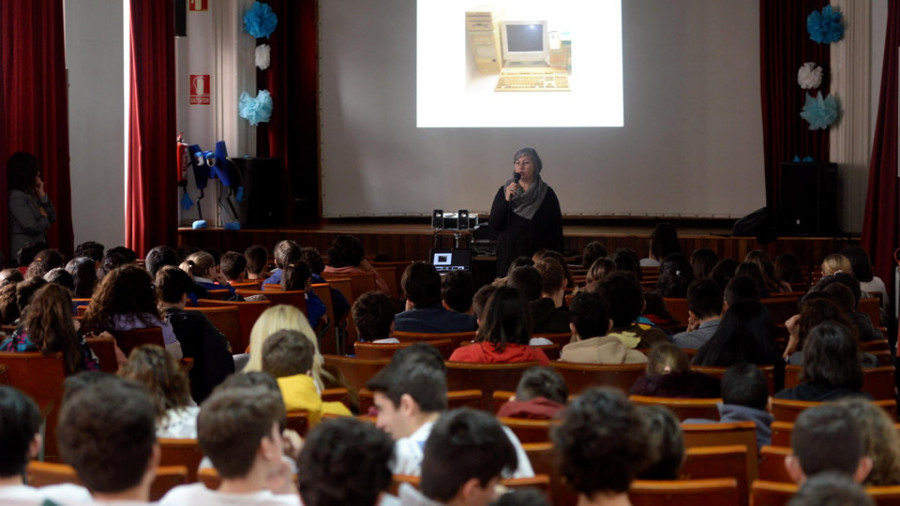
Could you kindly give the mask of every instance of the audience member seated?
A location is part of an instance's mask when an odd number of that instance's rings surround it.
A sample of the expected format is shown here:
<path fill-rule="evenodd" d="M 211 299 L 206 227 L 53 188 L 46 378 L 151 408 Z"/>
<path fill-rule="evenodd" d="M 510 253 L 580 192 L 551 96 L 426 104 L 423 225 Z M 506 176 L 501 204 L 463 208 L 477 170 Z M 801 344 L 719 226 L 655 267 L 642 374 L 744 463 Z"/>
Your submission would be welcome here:
<path fill-rule="evenodd" d="M 553 259 L 557 261 L 563 270 L 563 276 L 567 284 L 567 288 L 574 288 L 576 285 L 574 277 L 569 267 L 568 261 L 562 254 L 557 251 L 540 248 L 533 256 L 536 267 L 538 262 L 539 261 L 545 259 Z"/>
<path fill-rule="evenodd" d="M 859 300 L 862 296 L 861 283 L 851 274 L 843 272 L 821 278 L 817 284 L 813 287 L 807 295 L 818 292 L 835 293 L 840 290 L 839 285 L 841 285 L 849 290 L 852 297 L 848 298 L 844 295 L 839 295 L 840 305 L 854 323 L 859 331 L 859 341 L 881 340 L 886 338 L 879 330 L 875 329 L 871 319 L 867 313 L 858 311 Z"/>
<path fill-rule="evenodd" d="M 24 275 L 18 269 L 12 268 L 7 268 L 0 271 L 0 287 L 4 287 L 10 284 L 14 284 L 19 282 L 24 281 Z"/>
<path fill-rule="evenodd" d="M 406 310 L 396 315 L 394 319 L 394 327 L 395 331 L 431 333 L 450 333 L 476 330 L 477 324 L 473 316 L 445 309 L 441 304 L 441 280 L 440 275 L 433 265 L 423 262 L 416 262 L 409 265 L 404 272 L 401 279 L 402 288 L 407 297 Z"/>
<path fill-rule="evenodd" d="M 637 406 L 643 419 L 644 429 L 649 446 L 648 456 L 650 461 L 648 467 L 636 477 L 639 479 L 646 480 L 675 480 L 679 478 L 679 473 L 685 457 L 685 448 L 682 430 L 678 419 L 667 407 L 650 405 L 652 406 Z"/>
<path fill-rule="evenodd" d="M 872 468 L 872 461 L 865 453 L 864 442 L 859 425 L 844 407 L 827 404 L 806 409 L 797 417 L 791 436 L 792 454 L 785 458 L 785 466 L 790 476 L 797 484 L 802 485 L 806 479 L 827 471 L 834 471 L 850 477 L 857 483 L 862 483 Z"/>
<path fill-rule="evenodd" d="M 169 246 L 161 245 L 153 248 L 146 254 L 145 261 L 145 267 L 150 274 L 154 278 L 160 269 L 166 266 L 173 266 L 178 267 L 179 264 L 177 252 Z"/>
<path fill-rule="evenodd" d="M 850 332 L 854 341 L 858 343 L 857 328 L 849 317 L 836 302 L 837 296 L 821 292 L 810 294 L 800 304 L 800 314 L 791 318 L 785 323 L 789 333 L 789 339 L 783 356 L 790 365 L 803 365 L 803 350 L 809 333 L 815 326 L 827 321 L 842 325 Z"/>
<path fill-rule="evenodd" d="M 669 312 L 664 299 L 658 292 L 643 292 L 644 304 L 644 308 L 640 317 L 635 321 L 640 325 L 649 325 L 664 332 L 667 336 L 667 340 L 670 340 L 673 333 L 672 329 L 676 329 L 680 324 Z"/>
<path fill-rule="evenodd" d="M 67 289 L 70 293 L 74 292 L 74 279 L 72 275 L 62 267 L 58 267 L 47 272 L 43 277 L 49 283 L 59 285 Z"/>
<path fill-rule="evenodd" d="M 39 252 L 48 248 L 49 246 L 46 242 L 42 241 L 35 242 L 29 241 L 24 244 L 20 249 L 11 248 L 11 250 L 16 252 L 16 261 L 20 271 L 24 274 L 27 268 Z"/>
<path fill-rule="evenodd" d="M 895 486 L 900 484 L 900 438 L 892 420 L 884 410 L 878 406 L 865 400 L 856 398 L 838 401 L 837 404 L 845 408 L 859 425 L 865 448 L 865 454 L 872 460 L 872 468 L 864 481 L 866 486 Z"/>
<path fill-rule="evenodd" d="M 152 327 L 161 327 L 166 350 L 176 359 L 181 359 L 183 355 L 182 350 L 171 325 L 163 321 L 157 306 L 158 302 L 152 279 L 147 271 L 137 266 L 128 265 L 110 271 L 101 281 L 81 321 L 86 329 L 96 331 L 106 331 L 113 332 Z"/>
<path fill-rule="evenodd" d="M 747 262 L 743 262 L 737 266 L 735 273 L 735 277 L 740 277 L 745 276 L 751 278 L 759 289 L 760 298 L 770 298 L 771 293 L 766 283 L 761 270 L 755 263 Z"/>
<path fill-rule="evenodd" d="M 559 470 L 566 481 L 579 495 L 579 505 L 602 505 L 629 504 L 627 493 L 633 480 L 649 466 L 651 450 L 640 412 L 619 390 L 606 388 L 593 388 L 584 392 L 570 404 L 564 412 L 563 424 L 553 428 L 551 433 L 556 451 L 559 456 Z"/>
<path fill-rule="evenodd" d="M 778 375 L 783 369 L 783 360 L 779 357 L 774 345 L 774 330 L 768 310 L 764 305 L 757 301 L 748 300 L 731 304 L 720 321 L 719 327 L 708 341 L 698 349 L 693 359 L 693 365 L 724 367 L 741 362 L 750 362 L 759 366 L 775 365 Z"/>
<path fill-rule="evenodd" d="M 46 498 L 59 502 L 66 500 L 77 502 L 91 501 L 90 493 L 85 488 L 69 485 L 44 487 L 39 489 L 26 485 L 24 481 L 25 471 L 29 461 L 37 457 L 42 445 L 41 427 L 42 423 L 41 413 L 32 399 L 18 389 L 0 384 L 0 501 L 4 504 L 40 505 Z"/>
<path fill-rule="evenodd" d="M 711 277 L 720 287 L 724 292 L 730 282 L 735 276 L 735 272 L 740 262 L 731 258 L 726 258 L 719 261 L 714 267 L 709 277 Z"/>
<path fill-rule="evenodd" d="M 560 361 L 568 362 L 608 364 L 647 363 L 647 357 L 642 352 L 627 348 L 618 337 L 606 335 L 613 321 L 609 318 L 609 308 L 605 299 L 594 293 L 587 292 L 577 294 L 573 299 L 569 307 L 571 319 L 570 328 L 573 333 L 572 341 L 561 349 Z"/>
<path fill-rule="evenodd" d="M 852 265 L 847 257 L 841 254 L 831 254 L 826 256 L 821 265 L 821 272 L 822 276 L 830 276 L 840 272 L 851 274 L 853 274 Z"/>
<path fill-rule="evenodd" d="M 521 290 L 511 286 L 499 287 L 489 299 L 476 334 L 475 343 L 455 349 L 449 361 L 480 363 L 503 363 L 539 361 L 540 365 L 549 365 L 549 360 L 542 350 L 530 346 L 532 321 L 525 296 Z"/>
<path fill-rule="evenodd" d="M 222 257 L 220 263 L 220 268 L 223 275 L 228 282 L 243 282 L 246 277 L 246 273 L 247 261 L 244 255 L 238 252 L 232 251 L 227 251 Z"/>
<path fill-rule="evenodd" d="M 476 285 L 472 274 L 467 271 L 460 270 L 456 270 L 445 273 L 442 277 L 441 286 L 441 294 L 442 304 L 444 308 L 450 310 L 471 315 L 472 314 L 472 299 L 476 291 Z"/>
<path fill-rule="evenodd" d="M 719 260 L 717 253 L 711 249 L 705 248 L 698 248 L 691 253 L 690 261 L 695 279 L 706 278 L 711 277 L 714 268 Z"/>
<path fill-rule="evenodd" d="M 73 394 L 63 403 L 57 430 L 60 451 L 63 461 L 74 468 L 79 478 L 92 493 L 94 501 L 98 503 L 136 501 L 148 502 L 150 489 L 160 458 L 160 448 L 157 442 L 155 421 L 157 413 L 152 400 L 143 386 L 129 380 L 115 378 L 85 386 Z"/>
<path fill-rule="evenodd" d="M 270 273 L 269 277 L 265 279 L 264 284 L 280 284 L 281 282 L 284 267 L 294 259 L 300 258 L 302 249 L 298 243 L 292 240 L 283 240 L 276 243 L 273 253 L 276 268 Z"/>
<path fill-rule="evenodd" d="M 74 285 L 73 294 L 75 298 L 79 298 L 88 299 L 92 297 L 95 288 L 97 284 L 97 279 L 95 262 L 88 257 L 77 257 L 67 262 L 66 269 L 72 276 Z"/>
<path fill-rule="evenodd" d="M 521 458 L 504 435 L 503 428 L 495 418 L 486 413 L 466 408 L 462 408 L 445 414 L 435 423 L 430 436 L 424 444 L 424 455 L 421 474 L 420 491 L 405 482 L 399 489 L 401 505 L 415 505 L 464 504 L 478 506 L 488 506 L 495 494 L 495 489 L 505 471 L 513 470 Z"/>
<path fill-rule="evenodd" d="M 272 274 L 268 270 L 268 251 L 263 245 L 251 245 L 243 252 L 247 263 L 246 266 L 247 280 L 264 280 Z"/>
<path fill-rule="evenodd" d="M 557 333 L 569 331 L 569 313 L 564 304 L 565 300 L 565 289 L 570 286 L 565 278 L 565 272 L 562 265 L 552 257 L 546 257 L 535 263 L 535 269 L 539 272 L 542 281 L 541 288 L 541 294 L 538 300 L 532 300 L 530 304 L 534 325 L 533 333 Z"/>
<path fill-rule="evenodd" d="M 303 247 L 301 250 L 300 261 L 306 263 L 310 270 L 311 282 L 317 284 L 328 283 L 321 275 L 325 268 L 324 262 L 318 250 L 312 247 Z M 344 318 L 350 310 L 350 304 L 340 290 L 331 287 L 329 288 L 332 299 L 333 313 L 337 323 L 342 324 Z"/>
<path fill-rule="evenodd" d="M 588 269 L 585 279 L 585 286 L 582 291 L 595 291 L 598 284 L 603 281 L 612 273 L 616 271 L 616 265 L 611 259 L 603 257 L 605 258 L 598 258 Z"/>
<path fill-rule="evenodd" d="M 681 248 L 678 241 L 677 232 L 674 226 L 668 223 L 659 223 L 651 233 L 649 243 L 649 257 L 640 260 L 640 267 L 658 267 L 664 259 L 673 253 L 681 253 Z"/>
<path fill-rule="evenodd" d="M 693 273 L 693 269 L 685 256 L 680 253 L 673 253 L 665 258 L 660 265 L 657 289 L 658 293 L 663 297 L 674 298 L 682 298 L 686 297 L 688 287 L 694 278 Z"/>
<path fill-rule="evenodd" d="M 175 438 L 196 439 L 197 435 L 196 420 L 199 410 L 191 398 L 188 378 L 178 363 L 160 347 L 153 345 L 141 345 L 131 351 L 127 363 L 123 365 L 119 372 L 122 377 L 136 381 L 146 388 L 156 408 L 156 433 L 158 438 Z"/>
<path fill-rule="evenodd" d="M 723 293 L 716 282 L 709 278 L 701 278 L 692 282 L 687 291 L 688 313 L 689 319 L 688 326 L 691 330 L 679 333 L 673 336 L 673 343 L 682 349 L 697 349 L 704 345 L 714 334 L 718 329 L 723 309 Z"/>
<path fill-rule="evenodd" d="M 19 317 L 18 307 L 16 301 L 16 288 L 18 283 L 15 282 L 11 282 L 0 289 L 0 323 L 7 325 L 13 325 Z"/>
<path fill-rule="evenodd" d="M 825 322 L 818 325 L 811 330 L 804 347 L 802 381 L 798 386 L 777 392 L 774 398 L 809 401 L 827 401 L 849 396 L 861 396 L 872 400 L 871 394 L 860 392 L 863 382 L 863 375 L 859 360 L 858 347 L 851 333 L 845 326 L 831 322 Z"/>
<path fill-rule="evenodd" d="M 25 315 L 27 306 L 31 301 L 34 295 L 39 289 L 48 284 L 43 278 L 39 277 L 31 278 L 16 284 L 16 304 L 19 316 L 21 317 Z"/>
<path fill-rule="evenodd" d="M 882 309 L 885 314 L 890 314 L 890 294 L 887 290 L 885 283 L 879 277 L 874 275 L 870 258 L 867 251 L 860 246 L 856 245 L 852 245 L 843 249 L 840 253 L 850 260 L 853 276 L 859 281 L 861 291 L 871 294 L 880 293 L 881 297 Z"/>
<path fill-rule="evenodd" d="M 524 266 L 533 267 L 534 265 L 534 260 L 530 257 L 521 256 L 516 258 L 511 262 L 507 272 L 507 275 L 503 277 L 497 277 L 492 283 L 492 285 L 497 287 L 506 285 L 512 272 L 520 267 L 526 267 Z"/>
<path fill-rule="evenodd" d="M 393 327 L 394 317 L 396 313 L 396 306 L 387 294 L 377 291 L 370 291 L 357 298 L 352 307 L 351 314 L 358 333 L 358 340 L 362 342 L 387 343 L 399 343 L 398 339 L 389 337 Z"/>
<path fill-rule="evenodd" d="M 581 264 L 584 269 L 588 269 L 599 259 L 606 258 L 608 253 L 605 245 L 598 241 L 592 241 L 587 244 L 583 250 L 581 261 Z"/>
<path fill-rule="evenodd" d="M 302 504 L 292 478 L 292 467 L 285 455 L 289 451 L 294 458 L 298 449 L 287 443 L 283 435 L 285 408 L 280 396 L 264 386 L 217 389 L 202 405 L 198 421 L 198 441 L 204 453 L 210 460 L 221 479 L 221 484 L 217 490 L 210 490 L 202 482 L 174 487 L 160 501 L 161 506 L 195 504 L 273 506 Z"/>
<path fill-rule="evenodd" d="M 193 359 L 193 365 L 189 372 L 191 396 L 195 402 L 201 402 L 212 392 L 213 388 L 236 370 L 231 352 L 241 353 L 244 350 L 231 350 L 227 338 L 215 328 L 208 318 L 201 311 L 185 311 L 189 291 L 194 283 L 188 274 L 174 266 L 165 266 L 157 272 L 156 283 L 160 309 L 166 322 L 171 325 L 186 357 Z"/>
<path fill-rule="evenodd" d="M 729 423 L 747 421 L 753 421 L 756 426 L 756 437 L 758 448 L 771 444 L 771 425 L 775 418 L 767 410 L 769 403 L 768 381 L 762 371 L 757 365 L 746 363 L 739 363 L 731 366 L 726 370 L 721 382 L 722 403 L 717 405 L 721 423 Z M 709 421 L 700 419 L 688 419 L 684 423 L 709 423 Z"/>
<path fill-rule="evenodd" d="M 389 287 L 380 275 L 366 259 L 362 244 L 356 237 L 348 235 L 338 235 L 327 252 L 329 263 L 323 271 L 328 274 L 361 274 L 372 273 L 375 277 L 376 289 L 386 293 L 390 293 Z"/>
<path fill-rule="evenodd" d="M 684 351 L 671 343 L 661 343 L 653 346 L 648 356 L 648 362 L 645 375 L 639 378 L 631 387 L 631 394 L 657 397 L 680 398 L 717 398 L 721 395 L 719 383 L 715 378 L 690 370 L 690 361 Z"/>
<path fill-rule="evenodd" d="M 89 257 L 97 266 L 101 262 L 104 256 L 105 249 L 104 245 L 94 241 L 86 241 L 76 246 L 74 253 L 74 258 L 83 257 Z"/>
<path fill-rule="evenodd" d="M 389 365 L 380 371 L 365 386 L 374 393 L 374 403 L 377 413 L 376 425 L 390 435 L 395 441 L 395 454 L 392 470 L 393 474 L 421 475 L 424 455 L 423 449 L 433 430 L 435 422 L 447 408 L 447 390 L 446 373 L 443 360 L 435 348 L 419 343 L 414 346 L 397 351 Z M 532 477 L 534 473 L 529 461 L 516 436 L 508 429 L 504 428 L 507 438 L 513 446 L 513 452 L 518 454 L 518 465 L 511 468 L 513 477 Z"/>
<path fill-rule="evenodd" d="M 515 396 L 503 405 L 497 413 L 497 417 L 506 417 L 536 419 L 552 419 L 565 408 L 569 393 L 567 385 L 561 375 L 551 367 L 538 366 L 530 368 L 524 372 L 518 384 Z"/>
<path fill-rule="evenodd" d="M 746 301 L 760 301 L 760 292 L 758 284 L 750 276 L 734 276 L 726 285 L 723 291 L 724 300 L 723 309 L 727 311 L 730 306 L 739 302 Z"/>
<path fill-rule="evenodd" d="M 777 279 L 793 284 L 805 282 L 804 275 L 804 270 L 798 257 L 792 253 L 781 253 L 776 257 L 774 262 L 775 270 L 775 275 Z"/>
<path fill-rule="evenodd" d="M 289 258 L 282 271 L 281 287 L 283 291 L 301 291 L 305 292 L 305 296 L 307 309 L 306 313 L 311 327 L 316 328 L 320 322 L 324 325 L 330 324 L 326 315 L 327 309 L 324 303 L 312 290 L 310 280 L 310 271 L 307 265 L 298 258 Z"/>
<path fill-rule="evenodd" d="M 367 506 L 397 504 L 397 499 L 387 493 L 392 481 L 390 462 L 393 456 L 393 442 L 389 436 L 369 423 L 350 418 L 327 420 L 311 432 L 304 444 L 298 462 L 298 472 L 300 493 L 304 506 L 333 506 L 352 505 Z"/>
<path fill-rule="evenodd" d="M 312 342 L 298 331 L 285 329 L 276 332 L 265 340 L 262 351 L 263 357 L 262 362 L 263 370 L 277 379 L 287 411 L 307 411 L 311 427 L 317 425 L 323 414 L 330 414 L 352 416 L 348 408 L 339 402 L 323 402 L 312 377 L 312 366 L 316 351 Z"/>
<path fill-rule="evenodd" d="M 42 277 L 51 270 L 60 267 L 64 267 L 66 262 L 64 255 L 59 250 L 53 249 L 44 249 L 36 254 L 29 266 L 25 274 L 25 278 L 29 279 L 33 277 Z"/>
<path fill-rule="evenodd" d="M 99 361 L 78 330 L 72 311 L 72 302 L 68 290 L 60 285 L 46 284 L 35 293 L 19 325 L 10 337 L 0 343 L 0 350 L 14 352 L 39 352 L 48 355 L 58 352 L 62 353 L 67 375 L 84 370 L 99 370 Z"/>
<path fill-rule="evenodd" d="M 763 250 L 758 249 L 748 252 L 743 261 L 755 264 L 761 272 L 765 287 L 770 294 L 779 293 L 786 293 L 794 291 L 789 283 L 777 277 L 774 264 L 768 254 Z"/>
<path fill-rule="evenodd" d="M 490 506 L 550 506 L 547 495 L 543 492 L 535 488 L 518 488 L 508 490 L 503 493 L 492 502 Z"/>
<path fill-rule="evenodd" d="M 618 338 L 627 348 L 648 348 L 656 343 L 669 341 L 666 332 L 648 325 L 636 323 L 644 308 L 644 301 L 642 289 L 634 276 L 630 273 L 617 271 L 609 276 L 606 280 L 598 285 L 597 291 L 608 303 L 613 324 L 608 333 Z"/>
<path fill-rule="evenodd" d="M 633 249 L 627 248 L 618 248 L 613 254 L 612 259 L 616 266 L 616 271 L 625 271 L 632 272 L 639 283 L 642 279 L 642 269 L 640 263 L 640 259 L 638 255 Z"/>
<path fill-rule="evenodd" d="M 875 506 L 875 502 L 860 484 L 854 482 L 850 477 L 835 471 L 825 471 L 807 479 L 797 492 L 788 503 L 788 506 Z"/>
<path fill-rule="evenodd" d="M 225 289 L 229 290 L 230 294 L 229 300 L 244 300 L 236 294 L 234 289 L 222 273 L 213 256 L 204 250 L 190 255 L 180 264 L 180 268 L 191 276 L 195 283 L 207 290 L 220 290 Z"/>

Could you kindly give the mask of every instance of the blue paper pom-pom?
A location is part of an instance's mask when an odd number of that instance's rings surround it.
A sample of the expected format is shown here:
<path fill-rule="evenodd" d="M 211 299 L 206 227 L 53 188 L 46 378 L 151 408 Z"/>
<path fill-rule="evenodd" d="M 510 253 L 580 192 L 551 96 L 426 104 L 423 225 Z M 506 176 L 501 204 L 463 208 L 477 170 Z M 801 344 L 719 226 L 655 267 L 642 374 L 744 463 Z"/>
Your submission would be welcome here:
<path fill-rule="evenodd" d="M 807 17 L 807 27 L 811 40 L 820 43 L 830 43 L 838 41 L 842 39 L 844 34 L 844 27 L 842 23 L 842 14 L 830 5 L 826 5 L 821 11 L 814 11 Z"/>
<path fill-rule="evenodd" d="M 243 19 L 245 31 L 255 38 L 269 37 L 277 26 L 277 16 L 268 4 L 263 3 L 256 1 L 252 6 L 244 15 Z"/>
<path fill-rule="evenodd" d="M 838 119 L 839 115 L 837 102 L 832 94 L 823 99 L 821 93 L 817 93 L 816 97 L 807 94 L 805 104 L 800 115 L 804 119 L 809 123 L 809 130 L 826 129 Z"/>
<path fill-rule="evenodd" d="M 239 99 L 239 113 L 240 117 L 246 119 L 254 126 L 261 122 L 268 122 L 271 118 L 273 107 L 273 100 L 267 90 L 261 90 L 255 98 L 250 95 L 246 92 L 242 92 Z"/>

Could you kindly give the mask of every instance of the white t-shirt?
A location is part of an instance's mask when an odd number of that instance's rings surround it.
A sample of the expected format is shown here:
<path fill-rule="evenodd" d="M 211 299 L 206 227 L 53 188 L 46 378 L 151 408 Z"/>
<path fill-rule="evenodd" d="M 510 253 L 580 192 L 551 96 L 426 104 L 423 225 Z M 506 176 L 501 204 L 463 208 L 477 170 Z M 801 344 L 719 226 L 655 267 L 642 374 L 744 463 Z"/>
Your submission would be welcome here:
<path fill-rule="evenodd" d="M 37 488 L 26 485 L 17 485 L 0 487 L 0 504 L 6 505 L 31 504 L 40 505 L 44 500 L 48 499 L 58 503 L 71 504 L 78 504 L 93 501 L 92 496 L 86 488 L 73 484 L 65 483 Z"/>
<path fill-rule="evenodd" d="M 174 487 L 159 502 L 160 506 L 220 505 L 225 506 L 243 506 L 247 505 L 258 506 L 298 506 L 302 505 L 299 495 L 289 494 L 274 494 L 268 490 L 264 490 L 246 494 L 228 494 L 208 489 L 202 482 Z"/>
<path fill-rule="evenodd" d="M 424 447 L 434 425 L 433 421 L 424 424 L 408 437 L 399 439 L 395 443 L 395 460 L 391 473 L 415 476 L 420 476 L 424 452 Z M 509 428 L 504 426 L 503 429 L 516 451 L 518 462 L 518 466 L 515 472 L 509 477 L 516 478 L 526 478 L 535 476 L 529 458 L 517 437 Z"/>
<path fill-rule="evenodd" d="M 188 406 L 180 408 L 169 409 L 164 417 L 158 422 L 156 434 L 158 438 L 197 439 L 197 427 L 196 422 L 200 409 L 198 406 Z"/>

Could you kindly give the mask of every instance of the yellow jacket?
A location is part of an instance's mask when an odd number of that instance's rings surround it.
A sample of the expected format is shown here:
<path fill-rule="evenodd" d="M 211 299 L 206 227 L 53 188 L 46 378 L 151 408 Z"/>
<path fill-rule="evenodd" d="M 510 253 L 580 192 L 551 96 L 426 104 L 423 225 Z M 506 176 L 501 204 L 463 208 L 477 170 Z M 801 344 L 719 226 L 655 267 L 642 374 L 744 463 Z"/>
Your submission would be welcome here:
<path fill-rule="evenodd" d="M 312 378 L 305 374 L 276 378 L 288 412 L 295 411 L 308 411 L 310 427 L 317 425 L 323 413 L 333 414 L 345 416 L 352 416 L 352 414 L 344 404 L 339 402 L 323 402 Z"/>

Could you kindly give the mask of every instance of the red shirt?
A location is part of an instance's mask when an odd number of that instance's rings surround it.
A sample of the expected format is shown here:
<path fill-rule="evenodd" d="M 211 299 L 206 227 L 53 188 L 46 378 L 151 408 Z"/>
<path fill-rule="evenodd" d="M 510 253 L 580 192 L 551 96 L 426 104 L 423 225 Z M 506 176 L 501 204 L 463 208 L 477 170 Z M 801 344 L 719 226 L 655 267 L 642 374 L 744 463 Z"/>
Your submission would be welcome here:
<path fill-rule="evenodd" d="M 549 365 L 549 360 L 542 350 L 527 345 L 507 343 L 502 352 L 498 352 L 494 344 L 486 341 L 456 348 L 448 361 L 476 363 L 507 363 L 537 361 L 543 366 Z"/>

